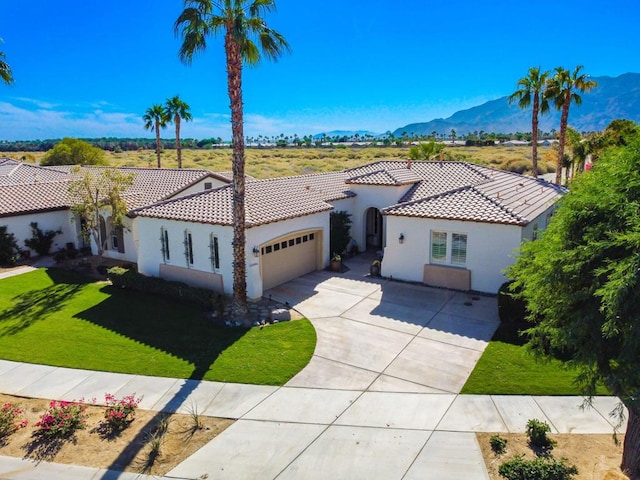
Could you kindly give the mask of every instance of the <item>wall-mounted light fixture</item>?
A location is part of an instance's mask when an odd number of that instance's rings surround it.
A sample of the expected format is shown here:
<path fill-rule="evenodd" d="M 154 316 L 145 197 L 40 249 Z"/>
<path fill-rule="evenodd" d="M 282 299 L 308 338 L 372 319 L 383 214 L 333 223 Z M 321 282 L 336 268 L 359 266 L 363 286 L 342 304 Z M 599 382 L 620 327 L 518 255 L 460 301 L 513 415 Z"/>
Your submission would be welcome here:
<path fill-rule="evenodd" d="M 405 239 L 404 235 L 402 234 L 404 233 L 401 233 L 398 239 L 400 244 L 403 244 Z"/>
<path fill-rule="evenodd" d="M 255 257 L 259 257 L 260 251 L 258 247 L 256 246 L 254 246 L 253 249 L 253 253 Z"/>

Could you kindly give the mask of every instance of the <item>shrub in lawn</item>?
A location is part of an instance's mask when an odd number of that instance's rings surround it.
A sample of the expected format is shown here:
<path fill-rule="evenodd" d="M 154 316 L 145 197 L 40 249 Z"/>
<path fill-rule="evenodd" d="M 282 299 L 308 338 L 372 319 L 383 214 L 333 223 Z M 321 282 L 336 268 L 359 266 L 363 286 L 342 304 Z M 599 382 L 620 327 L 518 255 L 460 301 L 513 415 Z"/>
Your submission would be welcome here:
<path fill-rule="evenodd" d="M 497 454 L 501 454 L 505 452 L 507 443 L 507 440 L 499 435 L 494 435 L 490 437 L 490 444 L 493 451 Z"/>
<path fill-rule="evenodd" d="M 11 403 L 5 403 L 0 409 L 0 439 L 12 434 L 19 428 L 24 428 L 27 424 L 27 420 L 20 421 L 20 416 L 25 412 L 18 406 Z"/>
<path fill-rule="evenodd" d="M 499 468 L 499 474 L 508 480 L 570 480 L 579 473 L 576 465 L 568 465 L 565 459 L 556 460 L 552 458 L 538 457 L 532 460 L 525 460 L 521 454 L 502 464 Z"/>
<path fill-rule="evenodd" d="M 128 395 L 118 400 L 114 395 L 106 393 L 105 396 L 106 411 L 105 409 L 105 420 L 109 428 L 113 431 L 121 431 L 125 429 L 134 418 L 136 409 L 137 409 L 142 398 L 135 398 L 134 395 Z"/>
<path fill-rule="evenodd" d="M 65 438 L 71 436 L 77 429 L 83 429 L 86 425 L 86 406 L 83 401 L 76 402 L 56 401 L 51 401 L 47 410 L 35 425 L 39 428 L 38 434 L 48 437 L 55 438 Z"/>
<path fill-rule="evenodd" d="M 526 434 L 529 439 L 529 442 L 531 446 L 539 448 L 544 448 L 551 449 L 556 443 L 551 439 L 547 435 L 551 430 L 549 425 L 545 422 L 534 419 L 529 419 L 526 425 Z"/>

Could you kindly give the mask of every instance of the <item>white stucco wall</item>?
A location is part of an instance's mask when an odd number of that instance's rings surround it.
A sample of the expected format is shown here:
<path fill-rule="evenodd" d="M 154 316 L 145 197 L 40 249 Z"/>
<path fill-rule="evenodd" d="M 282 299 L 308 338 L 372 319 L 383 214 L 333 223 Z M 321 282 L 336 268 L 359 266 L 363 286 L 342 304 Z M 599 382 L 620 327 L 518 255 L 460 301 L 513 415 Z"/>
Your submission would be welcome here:
<path fill-rule="evenodd" d="M 124 246 L 124 253 L 120 253 L 117 249 L 113 249 L 110 232 L 107 230 L 108 241 L 107 242 L 107 247 L 103 252 L 103 257 L 126 261 L 136 263 L 138 259 L 137 223 L 137 219 L 132 219 L 128 217 L 125 217 L 123 222 L 124 226 L 123 234 Z M 92 252 L 97 253 L 97 249 L 92 239 Z M 106 221 L 109 215 L 106 211 L 103 215 Z"/>
<path fill-rule="evenodd" d="M 139 247 L 138 260 L 138 269 L 140 273 L 151 276 L 159 276 L 159 265 L 164 263 L 178 267 L 206 272 L 214 272 L 211 259 L 210 242 L 210 237 L 212 233 L 218 237 L 220 268 L 215 272 L 223 276 L 223 286 L 225 293 L 231 293 L 232 285 L 232 249 L 231 244 L 233 233 L 231 227 L 196 223 L 192 223 L 144 217 L 136 217 L 136 229 Z M 193 264 L 189 264 L 185 254 L 185 229 L 192 234 Z M 170 258 L 164 261 L 161 248 L 161 231 L 163 227 L 168 233 Z"/>
<path fill-rule="evenodd" d="M 424 265 L 430 263 L 430 232 L 433 230 L 454 233 L 462 233 L 467 235 L 467 257 L 466 268 L 471 271 L 471 289 L 479 292 L 496 293 L 506 278 L 503 274 L 503 270 L 512 263 L 514 250 L 519 246 L 522 238 L 522 228 L 517 226 L 472 222 L 451 221 L 394 216 L 385 216 L 388 242 L 385 249 L 381 269 L 384 276 L 410 281 L 423 282 Z M 405 242 L 401 245 L 398 240 L 402 232 Z"/>
<path fill-rule="evenodd" d="M 254 245 L 259 248 L 274 239 L 297 232 L 316 230 L 322 230 L 322 250 L 319 262 L 318 269 L 324 268 L 329 263 L 329 211 L 259 226 L 246 230 L 246 249 L 248 261 L 247 268 L 247 296 L 253 299 L 261 297 L 263 293 L 259 259 L 252 254 Z"/>
<path fill-rule="evenodd" d="M 213 177 L 209 177 L 201 180 L 187 188 L 168 198 L 176 198 L 196 193 L 205 191 L 204 187 L 206 183 L 212 183 L 212 189 L 228 184 L 228 183 Z"/>
<path fill-rule="evenodd" d="M 220 268 L 215 272 L 223 276 L 223 289 L 226 294 L 232 294 L 233 280 L 233 253 L 232 246 L 233 232 L 231 227 L 142 217 L 136 217 L 136 229 L 139 243 L 138 268 L 141 273 L 152 276 L 159 276 L 159 266 L 163 261 L 160 237 L 162 228 L 168 230 L 170 258 L 166 263 L 180 267 L 193 269 L 206 272 L 212 272 L 209 243 L 211 232 L 218 237 L 219 245 Z M 261 297 L 263 292 L 260 271 L 259 257 L 254 256 L 253 249 L 276 238 L 298 231 L 323 229 L 323 247 L 322 258 L 328 261 L 329 255 L 328 249 L 329 212 L 330 211 L 246 229 L 247 295 L 251 300 Z M 184 235 L 185 230 L 191 231 L 192 239 L 194 263 L 189 266 L 185 256 Z"/>
<path fill-rule="evenodd" d="M 24 240 L 32 237 L 32 233 L 30 225 L 31 222 L 38 222 L 38 227 L 42 231 L 62 229 L 62 234 L 56 235 L 53 240 L 53 244 L 50 253 L 54 253 L 58 250 L 65 247 L 68 242 L 73 243 L 77 248 L 79 240 L 78 225 L 71 221 L 72 216 L 69 210 L 60 210 L 62 211 L 43 212 L 17 216 L 0 218 L 0 226 L 6 225 L 8 233 L 13 233 L 20 249 L 25 250 L 30 250 L 24 245 Z M 30 256 L 37 256 L 36 252 L 32 251 Z"/>
<path fill-rule="evenodd" d="M 357 195 L 353 200 L 353 204 L 351 212 L 353 222 L 351 228 L 352 236 L 360 246 L 364 249 L 366 245 L 366 213 L 369 208 L 376 208 L 380 210 L 391 205 L 397 204 L 402 196 L 410 189 L 412 185 L 394 186 L 360 185 L 354 184 L 348 186 Z M 386 217 L 383 217 L 383 234 L 386 232 Z M 383 236 L 383 245 L 385 241 Z"/>

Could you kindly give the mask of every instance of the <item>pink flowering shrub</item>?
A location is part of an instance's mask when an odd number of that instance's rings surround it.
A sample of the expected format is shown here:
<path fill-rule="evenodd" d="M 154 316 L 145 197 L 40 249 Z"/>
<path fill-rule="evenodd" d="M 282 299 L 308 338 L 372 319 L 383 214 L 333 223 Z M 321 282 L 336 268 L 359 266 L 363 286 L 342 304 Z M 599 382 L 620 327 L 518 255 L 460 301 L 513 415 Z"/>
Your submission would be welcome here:
<path fill-rule="evenodd" d="M 128 395 L 118 400 L 114 395 L 107 393 L 105 396 L 105 401 L 106 407 L 105 416 L 106 422 L 109 428 L 114 431 L 120 431 L 126 428 L 135 415 L 135 410 L 138 408 L 141 398 L 135 398 L 134 395 Z"/>
<path fill-rule="evenodd" d="M 28 422 L 25 420 L 19 422 L 19 417 L 23 414 L 23 410 L 18 407 L 16 404 L 6 403 L 0 408 L 0 438 L 10 435 L 20 428 L 26 427 Z"/>
<path fill-rule="evenodd" d="M 87 407 L 81 399 L 79 402 L 70 402 L 54 400 L 50 402 L 48 410 L 44 413 L 39 421 L 35 424 L 39 429 L 38 433 L 50 437 L 68 437 L 77 430 L 86 427 L 86 414 L 85 412 Z"/>

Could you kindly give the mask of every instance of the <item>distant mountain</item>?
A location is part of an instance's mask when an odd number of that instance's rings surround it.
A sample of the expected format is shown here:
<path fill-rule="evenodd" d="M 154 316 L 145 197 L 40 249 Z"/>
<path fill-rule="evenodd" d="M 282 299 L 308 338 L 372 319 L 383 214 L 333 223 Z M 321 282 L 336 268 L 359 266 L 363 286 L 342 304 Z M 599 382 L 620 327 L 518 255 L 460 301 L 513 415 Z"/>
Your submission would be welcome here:
<path fill-rule="evenodd" d="M 616 77 L 592 77 L 599 85 L 592 91 L 581 95 L 583 100 L 580 106 L 572 104 L 569 114 L 569 125 L 579 131 L 601 131 L 614 119 L 628 119 L 640 123 L 640 73 L 627 73 Z M 435 119 L 428 122 L 409 124 L 394 131 L 396 138 L 403 134 L 430 135 L 434 130 L 439 134 L 449 134 L 453 128 L 458 135 L 478 131 L 501 133 L 531 132 L 531 109 L 522 110 L 516 105 L 509 105 L 506 96 L 466 110 L 459 111 L 445 119 Z M 559 130 L 560 113 L 551 106 L 549 113 L 540 117 L 539 128 L 544 131 Z"/>

